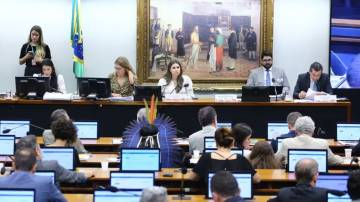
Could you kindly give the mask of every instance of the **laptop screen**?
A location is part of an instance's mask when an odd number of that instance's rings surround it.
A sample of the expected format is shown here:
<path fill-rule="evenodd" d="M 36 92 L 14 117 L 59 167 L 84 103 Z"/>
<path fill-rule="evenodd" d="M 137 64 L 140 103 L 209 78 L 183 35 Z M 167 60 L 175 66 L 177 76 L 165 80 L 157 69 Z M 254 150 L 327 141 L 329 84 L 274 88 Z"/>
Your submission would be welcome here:
<path fill-rule="evenodd" d="M 159 171 L 160 169 L 160 150 L 158 149 L 121 149 L 121 170 L 124 171 Z"/>
<path fill-rule="evenodd" d="M 25 189 L 0 189 L 0 201 L 5 202 L 5 201 L 18 202 L 35 202 L 35 190 Z"/>
<path fill-rule="evenodd" d="M 319 167 L 319 172 L 327 172 L 327 150 L 314 150 L 296 149 L 289 149 L 288 152 L 288 158 L 287 171 L 290 172 L 294 172 L 295 170 L 295 166 L 298 161 L 304 158 L 311 158 L 313 159 L 318 163 Z"/>
<path fill-rule="evenodd" d="M 232 123 L 217 123 L 216 126 L 218 128 L 226 128 L 231 129 L 232 127 Z"/>
<path fill-rule="evenodd" d="M 278 138 L 276 139 L 277 145 L 277 150 L 279 151 L 281 149 L 282 145 L 284 139 L 287 139 L 285 138 Z"/>
<path fill-rule="evenodd" d="M 55 184 L 55 171 L 37 171 L 36 170 L 35 175 L 40 176 L 44 176 L 49 177 L 51 178 L 53 183 Z"/>
<path fill-rule="evenodd" d="M 330 193 L 329 192 L 327 196 L 328 200 L 326 201 L 331 202 L 350 202 L 352 201 L 349 195 L 347 194 L 346 194 L 342 196 L 337 196 Z"/>
<path fill-rule="evenodd" d="M 46 148 L 42 148 L 42 154 L 43 160 L 57 160 L 60 165 L 69 170 L 74 170 L 74 148 L 70 147 L 44 147 Z"/>
<path fill-rule="evenodd" d="M 342 191 L 347 191 L 347 187 L 348 175 L 346 174 L 339 174 L 327 173 L 323 173 L 318 176 L 318 181 L 317 179 L 316 187 L 320 187 L 330 189 Z"/>
<path fill-rule="evenodd" d="M 111 179 L 110 177 L 111 182 L 111 186 L 117 187 L 119 189 L 143 189 L 145 188 L 154 186 L 154 172 L 143 173 L 137 172 L 111 172 Z"/>
<path fill-rule="evenodd" d="M 216 142 L 214 137 L 205 137 L 204 140 L 204 149 L 212 149 L 217 148 L 216 146 Z"/>
<path fill-rule="evenodd" d="M 13 135 L 7 135 L 5 136 L 0 136 L 0 156 L 13 156 L 15 151 L 15 136 Z"/>
<path fill-rule="evenodd" d="M 0 128 L 1 134 L 4 130 L 9 129 L 11 129 L 12 130 L 8 133 L 7 134 L 15 135 L 17 139 L 25 136 L 28 134 L 30 128 L 29 123 L 30 125 L 30 121 L 23 121 L 5 120 L 1 120 L 0 123 Z"/>
<path fill-rule="evenodd" d="M 241 191 L 240 192 L 240 196 L 244 199 L 252 199 L 253 197 L 252 177 L 251 173 L 233 173 L 233 175 L 236 179 L 238 183 L 238 185 Z M 209 173 L 208 176 L 208 185 L 207 198 L 212 198 L 211 185 L 211 179 L 214 175 L 214 173 Z"/>
<path fill-rule="evenodd" d="M 98 137 L 98 123 L 96 122 L 74 122 L 74 124 L 77 128 L 78 130 L 77 132 L 78 138 L 83 139 L 97 139 Z"/>
<path fill-rule="evenodd" d="M 268 123 L 267 125 L 267 129 L 268 137 L 267 135 L 268 140 L 275 139 L 281 135 L 286 134 L 289 132 L 288 125 L 287 123 Z"/>
<path fill-rule="evenodd" d="M 139 202 L 141 197 L 142 191 L 140 190 L 126 190 L 114 192 L 109 191 L 105 190 L 97 190 L 95 191 L 94 192 L 94 202 Z"/>
<path fill-rule="evenodd" d="M 360 137 L 360 124 L 337 124 L 337 140 L 342 141 L 342 140 L 358 141 Z"/>

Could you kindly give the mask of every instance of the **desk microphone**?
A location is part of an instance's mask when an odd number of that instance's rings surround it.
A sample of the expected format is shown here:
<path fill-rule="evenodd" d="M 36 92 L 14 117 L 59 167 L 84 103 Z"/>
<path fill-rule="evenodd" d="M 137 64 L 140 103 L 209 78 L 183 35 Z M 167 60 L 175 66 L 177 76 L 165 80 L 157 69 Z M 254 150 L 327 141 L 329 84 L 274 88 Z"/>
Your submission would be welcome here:
<path fill-rule="evenodd" d="M 350 162 L 350 167 L 349 165 L 350 169 L 352 168 L 352 164 L 355 163 L 356 163 L 357 167 L 358 170 L 360 166 L 359 165 L 359 161 L 358 157 L 352 157 L 352 158 Z"/>
<path fill-rule="evenodd" d="M 113 193 L 120 191 L 121 191 L 133 196 L 141 196 L 141 195 L 134 193 L 126 189 L 118 189 L 117 187 L 113 186 L 98 186 L 98 189 L 102 190 L 106 190 L 111 192 L 115 192 Z"/>
<path fill-rule="evenodd" d="M 64 94 L 63 92 L 59 91 L 59 90 L 52 87 L 49 88 L 53 91 L 51 92 L 54 92 Z"/>
<path fill-rule="evenodd" d="M 182 177 L 181 179 L 180 194 L 171 198 L 174 200 L 191 200 L 191 197 L 187 196 L 185 196 L 184 183 L 184 176 L 187 172 L 187 166 L 190 164 L 191 154 L 187 153 L 185 153 L 183 158 L 182 161 L 182 166 L 180 170 L 181 170 Z"/>
<path fill-rule="evenodd" d="M 276 86 L 278 85 L 274 85 L 275 97 L 275 101 L 279 100 L 277 99 L 278 97 L 277 89 Z M 277 79 L 273 78 L 272 79 L 273 84 L 276 84 L 277 83 Z"/>
<path fill-rule="evenodd" d="M 46 130 L 45 128 L 29 123 L 25 123 L 27 124 L 22 124 L 17 126 L 13 128 L 5 129 L 1 132 L 4 134 L 6 134 L 15 129 L 22 127 L 22 126 L 29 125 L 35 128 L 37 128 L 42 130 Z"/>

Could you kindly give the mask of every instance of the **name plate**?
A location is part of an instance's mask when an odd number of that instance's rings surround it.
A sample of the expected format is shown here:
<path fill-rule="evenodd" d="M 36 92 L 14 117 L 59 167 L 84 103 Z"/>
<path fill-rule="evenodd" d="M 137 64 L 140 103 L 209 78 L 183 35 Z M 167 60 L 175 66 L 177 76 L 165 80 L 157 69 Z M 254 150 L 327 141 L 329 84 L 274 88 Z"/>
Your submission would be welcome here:
<path fill-rule="evenodd" d="M 237 99 L 237 95 L 235 94 L 215 94 L 215 102 L 234 102 L 238 101 Z"/>

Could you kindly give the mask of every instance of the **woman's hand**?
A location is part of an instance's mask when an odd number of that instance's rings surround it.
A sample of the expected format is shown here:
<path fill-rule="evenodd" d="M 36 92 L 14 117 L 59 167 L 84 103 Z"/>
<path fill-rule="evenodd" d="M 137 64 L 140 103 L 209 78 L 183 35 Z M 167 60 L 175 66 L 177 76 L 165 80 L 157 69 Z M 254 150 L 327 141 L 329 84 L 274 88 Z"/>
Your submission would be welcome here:
<path fill-rule="evenodd" d="M 113 96 L 111 97 L 121 97 L 121 94 L 114 93 L 110 94 Z"/>
<path fill-rule="evenodd" d="M 35 56 L 35 58 L 34 58 L 36 63 L 42 63 L 43 59 L 39 56 Z"/>

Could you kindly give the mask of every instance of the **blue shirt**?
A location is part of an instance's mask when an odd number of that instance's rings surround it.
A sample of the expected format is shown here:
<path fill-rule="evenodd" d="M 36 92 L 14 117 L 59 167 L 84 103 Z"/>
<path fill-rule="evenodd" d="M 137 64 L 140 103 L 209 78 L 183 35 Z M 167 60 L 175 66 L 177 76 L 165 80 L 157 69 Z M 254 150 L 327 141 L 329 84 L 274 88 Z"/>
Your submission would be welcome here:
<path fill-rule="evenodd" d="M 287 134 L 280 135 L 278 138 L 282 138 L 283 139 L 296 137 L 296 134 L 294 130 L 290 130 Z M 271 145 L 274 151 L 274 153 L 276 153 L 278 149 L 277 147 L 277 137 L 276 139 L 272 139 L 271 141 Z"/>

